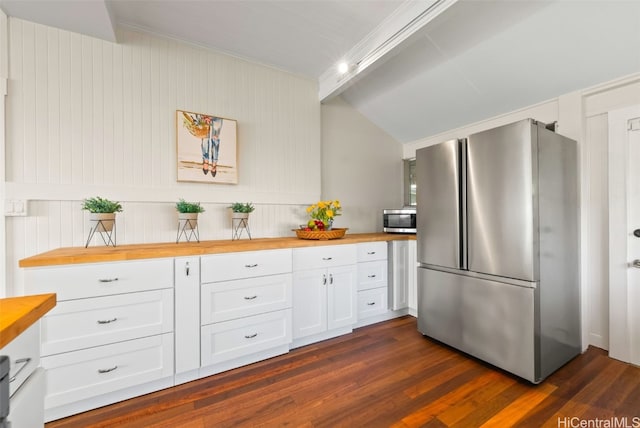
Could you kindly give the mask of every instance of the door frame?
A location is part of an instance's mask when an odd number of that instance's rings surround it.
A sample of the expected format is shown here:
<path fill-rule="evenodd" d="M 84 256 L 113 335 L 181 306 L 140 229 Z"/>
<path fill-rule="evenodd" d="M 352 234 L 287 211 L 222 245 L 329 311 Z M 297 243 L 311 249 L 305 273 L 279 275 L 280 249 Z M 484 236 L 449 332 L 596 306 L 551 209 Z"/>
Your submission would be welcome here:
<path fill-rule="evenodd" d="M 629 285 L 627 281 L 628 263 L 627 254 L 627 174 L 628 134 L 628 121 L 633 118 L 640 117 L 640 105 L 637 105 L 609 112 L 608 117 L 608 134 L 609 156 L 608 166 L 609 220 L 609 356 L 627 362 L 631 361 L 631 333 L 629 319 L 630 312 L 629 291 Z"/>

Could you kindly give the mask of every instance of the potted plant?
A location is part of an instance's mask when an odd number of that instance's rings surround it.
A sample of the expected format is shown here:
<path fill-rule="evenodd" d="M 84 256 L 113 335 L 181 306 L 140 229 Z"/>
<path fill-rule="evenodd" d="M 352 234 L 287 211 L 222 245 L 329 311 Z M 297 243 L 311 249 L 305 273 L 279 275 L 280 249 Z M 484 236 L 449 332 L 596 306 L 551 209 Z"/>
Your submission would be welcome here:
<path fill-rule="evenodd" d="M 198 214 L 203 212 L 206 210 L 200 204 L 200 202 L 188 202 L 181 198 L 176 204 L 176 209 L 178 213 L 179 226 L 179 230 L 188 229 L 186 230 L 194 229 L 197 225 L 198 218 Z"/>
<path fill-rule="evenodd" d="M 247 219 L 252 211 L 253 212 L 255 208 L 252 203 L 246 203 L 234 202 L 230 207 L 232 211 L 232 219 Z"/>
<path fill-rule="evenodd" d="M 115 213 L 123 211 L 120 203 L 105 199 L 98 196 L 85 199 L 83 201 L 82 209 L 90 212 L 90 221 L 97 223 L 91 228 L 98 232 L 112 232 L 115 222 Z"/>

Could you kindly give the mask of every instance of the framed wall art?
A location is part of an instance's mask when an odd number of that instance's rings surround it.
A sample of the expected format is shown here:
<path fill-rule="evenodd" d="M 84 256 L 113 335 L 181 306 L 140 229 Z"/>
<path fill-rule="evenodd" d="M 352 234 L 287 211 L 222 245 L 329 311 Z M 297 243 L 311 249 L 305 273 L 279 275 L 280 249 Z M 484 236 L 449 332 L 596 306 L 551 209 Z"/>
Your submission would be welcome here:
<path fill-rule="evenodd" d="M 177 110 L 176 114 L 177 174 L 177 181 L 237 184 L 238 180 L 237 163 L 237 121 L 206 114 Z"/>

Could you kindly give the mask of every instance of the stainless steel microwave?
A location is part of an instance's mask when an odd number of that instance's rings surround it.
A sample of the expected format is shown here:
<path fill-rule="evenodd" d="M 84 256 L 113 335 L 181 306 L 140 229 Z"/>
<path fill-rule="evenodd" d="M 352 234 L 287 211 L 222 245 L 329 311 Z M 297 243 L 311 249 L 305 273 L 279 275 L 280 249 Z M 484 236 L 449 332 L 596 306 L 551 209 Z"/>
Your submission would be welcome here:
<path fill-rule="evenodd" d="M 416 233 L 416 209 L 412 207 L 408 207 L 401 209 L 387 209 L 383 210 L 383 231 L 391 233 Z"/>

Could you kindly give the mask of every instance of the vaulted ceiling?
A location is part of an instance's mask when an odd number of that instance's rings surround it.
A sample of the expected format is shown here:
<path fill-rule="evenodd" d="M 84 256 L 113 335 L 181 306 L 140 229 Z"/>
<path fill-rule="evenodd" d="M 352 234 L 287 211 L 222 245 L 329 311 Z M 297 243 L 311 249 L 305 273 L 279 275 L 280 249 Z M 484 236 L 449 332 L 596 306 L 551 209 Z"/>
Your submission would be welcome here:
<path fill-rule="evenodd" d="M 355 108 L 398 141 L 407 142 L 553 98 L 566 93 L 620 77 L 640 72 L 640 1 L 628 0 L 357 0 L 237 0 L 233 1 L 147 0 L 0 0 L 0 6 L 8 15 L 117 42 L 117 26 L 126 26 L 185 41 L 320 80 L 320 100 L 339 94 Z M 342 59 L 347 59 L 353 67 L 348 76 L 335 78 L 332 69 Z M 328 81 L 336 87 L 323 92 L 322 85 Z M 369 64 L 364 58 L 376 56 Z"/>

